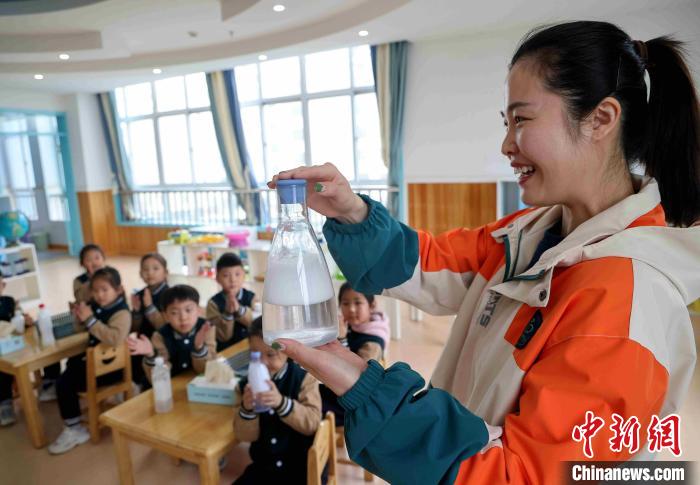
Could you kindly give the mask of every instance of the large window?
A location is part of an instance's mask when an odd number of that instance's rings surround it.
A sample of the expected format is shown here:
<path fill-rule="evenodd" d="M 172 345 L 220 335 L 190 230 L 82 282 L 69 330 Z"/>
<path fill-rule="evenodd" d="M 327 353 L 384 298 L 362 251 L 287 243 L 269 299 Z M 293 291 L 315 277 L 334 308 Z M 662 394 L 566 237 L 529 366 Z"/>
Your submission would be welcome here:
<path fill-rule="evenodd" d="M 205 73 L 197 73 L 126 86 L 115 90 L 116 101 L 122 141 L 127 155 L 130 181 L 135 190 L 168 186 L 172 188 L 198 186 L 228 186 L 216 139 Z"/>
<path fill-rule="evenodd" d="M 374 87 L 369 46 L 360 46 L 260 62 L 236 67 L 235 75 L 247 148 L 251 157 L 255 176 L 259 184 L 270 179 L 277 172 L 297 166 L 333 162 L 355 184 L 386 184 L 387 170 L 382 160 L 378 111 Z"/>

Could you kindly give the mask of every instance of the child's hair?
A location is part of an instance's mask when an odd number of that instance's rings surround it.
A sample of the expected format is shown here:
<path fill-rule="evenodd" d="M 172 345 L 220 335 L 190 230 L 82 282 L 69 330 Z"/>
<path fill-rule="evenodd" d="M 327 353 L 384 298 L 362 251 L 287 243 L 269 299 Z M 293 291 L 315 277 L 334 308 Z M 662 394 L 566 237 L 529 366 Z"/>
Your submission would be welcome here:
<path fill-rule="evenodd" d="M 622 108 L 620 141 L 619 146 L 628 165 L 640 162 L 645 168 L 647 174 L 657 180 L 663 205 L 668 221 L 676 225 L 689 226 L 700 216 L 700 116 L 696 91 L 688 68 L 683 57 L 683 43 L 666 36 L 658 37 L 645 42 L 634 40 L 617 26 L 606 22 L 590 21 L 577 21 L 536 28 L 524 37 L 512 58 L 510 68 L 520 59 L 532 59 L 540 76 L 548 89 L 564 98 L 575 137 L 578 123 L 585 119 L 605 97 L 611 96 L 618 100 Z M 649 75 L 650 85 L 648 103 L 645 70 Z"/>
<path fill-rule="evenodd" d="M 167 309 L 167 307 L 177 301 L 191 301 L 199 305 L 200 296 L 197 290 L 191 286 L 182 284 L 178 285 L 175 285 L 165 290 L 161 298 L 161 305 L 163 309 Z"/>
<path fill-rule="evenodd" d="M 96 270 L 90 279 L 90 286 L 92 286 L 94 282 L 99 279 L 106 281 L 112 287 L 117 290 L 123 290 L 121 286 L 122 282 L 120 274 L 116 269 L 110 266 L 106 266 L 97 270 Z"/>
<path fill-rule="evenodd" d="M 156 252 L 152 252 L 144 255 L 142 257 L 140 261 L 140 266 L 142 266 L 145 261 L 149 259 L 154 259 L 160 263 L 164 268 L 167 272 L 167 262 L 165 258 L 160 254 Z"/>
<path fill-rule="evenodd" d="M 338 294 L 338 299 L 339 305 L 342 301 L 342 297 L 344 293 L 349 290 L 355 291 L 347 280 L 340 288 Z M 364 296 L 367 301 L 369 305 L 372 305 L 375 299 L 375 295 L 358 292 Z"/>
<path fill-rule="evenodd" d="M 91 251 L 95 251 L 99 252 L 104 259 L 105 254 L 101 247 L 96 244 L 91 243 L 83 246 L 79 253 L 79 260 L 81 265 L 82 265 L 87 254 Z"/>
<path fill-rule="evenodd" d="M 218 272 L 225 268 L 233 267 L 238 266 L 244 266 L 239 256 L 234 253 L 228 252 L 221 255 L 217 261 L 216 266 L 216 271 Z"/>
<path fill-rule="evenodd" d="M 259 316 L 252 321 L 249 327 L 248 332 L 249 337 L 255 336 L 263 339 L 263 323 L 262 316 Z"/>

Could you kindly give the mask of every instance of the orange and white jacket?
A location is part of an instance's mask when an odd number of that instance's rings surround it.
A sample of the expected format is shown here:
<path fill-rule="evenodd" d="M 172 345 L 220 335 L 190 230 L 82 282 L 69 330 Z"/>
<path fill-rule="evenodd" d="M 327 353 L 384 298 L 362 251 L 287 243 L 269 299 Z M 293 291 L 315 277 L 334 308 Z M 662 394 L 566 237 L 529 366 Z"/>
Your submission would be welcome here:
<path fill-rule="evenodd" d="M 420 377 L 408 377 L 408 366 L 382 371 L 372 366 L 340 401 L 346 408 L 346 437 L 352 457 L 393 483 L 550 484 L 564 479 L 562 462 L 584 460 L 583 444 L 572 439 L 573 427 L 583 424 L 588 410 L 606 421 L 592 440 L 595 461 L 654 459 L 646 447 L 646 431 L 653 414 L 662 417 L 677 412 L 688 388 L 697 357 L 687 305 L 700 295 L 700 228 L 667 228 L 656 181 L 636 176 L 637 192 L 580 225 L 558 244 L 543 253 L 533 267 L 524 272 L 545 232 L 562 218 L 562 206 L 527 209 L 477 229 L 457 229 L 435 237 L 393 222 L 382 207 L 371 201 L 369 219 L 358 225 L 342 225 L 331 219 L 323 229 L 334 257 L 357 291 L 381 291 L 435 315 L 457 315 L 431 381 L 432 388 L 418 394 Z M 632 456 L 626 448 L 614 453 L 609 444 L 613 414 L 640 420 L 640 450 Z M 410 430 L 400 438 L 410 451 L 387 452 L 387 431 L 400 432 L 400 425 Z M 455 436 L 468 415 L 482 425 L 465 424 L 461 436 Z M 413 435 L 428 445 L 410 445 Z M 434 444 L 447 441 L 455 451 Z M 451 398 L 461 405 L 455 411 Z"/>

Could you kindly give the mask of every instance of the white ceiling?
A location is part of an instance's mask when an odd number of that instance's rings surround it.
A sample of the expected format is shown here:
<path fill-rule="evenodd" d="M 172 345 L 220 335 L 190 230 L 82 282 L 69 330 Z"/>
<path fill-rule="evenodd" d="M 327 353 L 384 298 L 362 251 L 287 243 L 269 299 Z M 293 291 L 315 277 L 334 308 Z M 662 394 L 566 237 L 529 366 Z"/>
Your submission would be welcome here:
<path fill-rule="evenodd" d="M 461 0 L 105 0 L 89 5 L 62 11 L 24 15 L 0 16 L 0 86 L 19 87 L 63 92 L 103 90 L 153 77 L 152 67 L 163 68 L 163 75 L 226 68 L 254 60 L 262 51 L 271 58 L 285 55 L 363 43 L 377 43 L 405 39 L 413 41 L 459 34 L 473 34 L 516 29 L 523 32 L 535 24 L 563 19 L 621 17 L 627 12 L 654 9 L 663 23 L 663 10 L 681 5 L 700 16 L 700 0 L 580 0 L 573 2 L 554 0 L 499 0 L 488 2 Z M 63 62 L 58 59 L 59 52 L 69 52 L 71 59 Z M 283 13 L 274 12 L 272 6 L 279 3 L 287 7 Z M 356 34 L 362 28 L 371 34 L 363 39 Z M 45 80 L 33 81 L 34 73 L 44 73 Z"/>

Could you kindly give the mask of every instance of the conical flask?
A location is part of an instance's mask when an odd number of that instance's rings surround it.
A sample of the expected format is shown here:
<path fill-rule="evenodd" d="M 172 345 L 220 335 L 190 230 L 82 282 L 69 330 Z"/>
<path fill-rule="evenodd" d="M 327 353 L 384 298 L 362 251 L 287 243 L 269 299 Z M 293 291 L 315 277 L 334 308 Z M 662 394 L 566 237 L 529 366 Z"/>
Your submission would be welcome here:
<path fill-rule="evenodd" d="M 269 255 L 263 294 L 263 339 L 268 345 L 278 338 L 291 338 L 313 347 L 327 343 L 337 338 L 338 326 L 335 296 L 327 264 L 307 215 L 306 196 L 306 180 L 278 180 L 277 187 L 280 220 Z"/>

